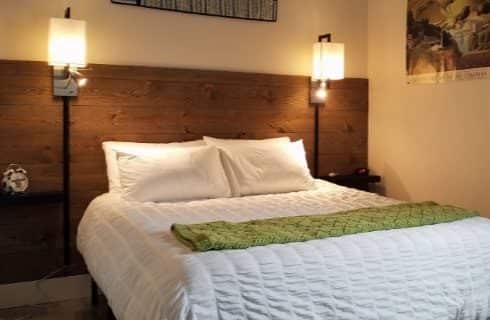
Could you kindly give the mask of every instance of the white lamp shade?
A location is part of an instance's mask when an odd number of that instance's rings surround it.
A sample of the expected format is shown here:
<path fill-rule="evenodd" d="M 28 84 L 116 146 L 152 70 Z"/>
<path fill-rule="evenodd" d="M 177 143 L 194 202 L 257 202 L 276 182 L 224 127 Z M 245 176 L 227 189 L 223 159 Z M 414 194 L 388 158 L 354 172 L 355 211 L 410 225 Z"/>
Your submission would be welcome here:
<path fill-rule="evenodd" d="M 339 80 L 344 79 L 344 43 L 320 42 L 314 44 L 313 51 L 313 66 L 312 79 L 324 81 L 329 80 Z"/>
<path fill-rule="evenodd" d="M 86 22 L 80 20 L 68 19 L 50 18 L 49 38 L 48 61 L 49 65 L 57 66 L 86 67 Z"/>

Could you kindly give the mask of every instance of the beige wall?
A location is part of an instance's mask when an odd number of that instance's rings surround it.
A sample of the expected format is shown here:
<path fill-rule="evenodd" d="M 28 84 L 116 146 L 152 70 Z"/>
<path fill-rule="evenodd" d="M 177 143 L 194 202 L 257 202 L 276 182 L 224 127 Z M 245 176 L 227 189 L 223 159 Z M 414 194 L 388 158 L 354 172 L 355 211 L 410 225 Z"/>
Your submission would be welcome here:
<path fill-rule="evenodd" d="M 367 19 L 367 0 L 281 0 L 279 4 L 279 19 L 277 23 L 257 22 L 192 15 L 110 4 L 110 0 L 17 0 L 4 2 L 0 11 L 0 22 L 8 26 L 8 32 L 0 32 L 0 59 L 46 60 L 48 17 L 62 16 L 64 7 L 70 4 L 73 10 L 73 18 L 85 19 L 88 23 L 88 61 L 94 63 L 186 67 L 195 68 L 306 75 L 310 74 L 312 45 L 319 33 L 332 32 L 335 40 L 346 42 L 346 75 L 353 77 L 366 77 L 367 41 L 366 37 Z"/>
<path fill-rule="evenodd" d="M 17 0 L 3 3 L 0 12 L 0 59 L 46 60 L 47 30 L 49 17 L 62 15 L 63 7 L 72 5 L 74 18 L 82 18 L 88 21 L 89 62 L 98 63 L 166 66 L 308 75 L 310 71 L 311 45 L 319 33 L 333 32 L 335 40 L 346 42 L 346 74 L 350 77 L 366 77 L 368 67 L 371 84 L 370 140 L 369 153 L 370 166 L 384 177 L 387 195 L 406 200 L 419 200 L 430 199 L 480 209 L 490 216 L 490 202 L 486 186 L 490 181 L 490 149 L 488 143 L 490 125 L 489 80 L 451 83 L 439 85 L 406 86 L 405 81 L 405 0 L 369 0 L 369 11 L 366 15 L 368 0 L 280 0 L 279 20 L 276 24 L 208 17 L 113 5 L 107 0 Z"/>
<path fill-rule="evenodd" d="M 369 0 L 369 36 L 368 65 L 371 88 L 369 155 L 370 166 L 384 177 L 386 193 L 390 196 L 405 200 L 433 200 L 480 210 L 484 214 L 490 216 L 490 147 L 490 80 L 459 82 L 436 85 L 407 85 L 405 75 L 405 33 L 406 27 L 405 0 Z"/>

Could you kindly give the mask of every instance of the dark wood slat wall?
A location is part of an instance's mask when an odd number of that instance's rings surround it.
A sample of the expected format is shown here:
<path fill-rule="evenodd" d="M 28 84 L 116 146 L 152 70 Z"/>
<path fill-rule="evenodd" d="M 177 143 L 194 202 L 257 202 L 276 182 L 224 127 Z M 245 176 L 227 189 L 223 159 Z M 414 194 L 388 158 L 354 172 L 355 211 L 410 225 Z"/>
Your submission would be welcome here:
<path fill-rule="evenodd" d="M 0 61 L 0 172 L 10 163 L 21 163 L 29 173 L 32 190 L 42 191 L 61 190 L 62 159 L 61 146 L 62 137 L 61 118 L 61 100 L 53 97 L 51 92 L 51 71 L 45 63 L 30 62 Z M 61 267 L 63 263 L 62 218 L 62 206 L 55 204 L 46 204 L 37 206 L 5 206 L 0 208 L 0 283 L 6 283 L 39 279 L 43 276 Z"/>
<path fill-rule="evenodd" d="M 204 135 L 227 138 L 267 138 L 287 135 L 294 139 L 304 139 L 310 163 L 313 146 L 313 108 L 308 104 L 309 82 L 308 77 L 213 71 L 207 71 L 129 66 L 91 65 L 84 73 L 89 79 L 88 84 L 71 103 L 72 199 L 72 236 L 74 241 L 77 225 L 89 201 L 97 195 L 107 191 L 107 183 L 101 142 L 108 140 L 151 142 L 167 142 L 197 139 Z M 0 61 L 0 169 L 12 162 L 22 163 L 30 173 L 32 189 L 36 191 L 57 190 L 61 189 L 62 158 L 61 147 L 61 99 L 51 97 L 51 69 L 43 62 Z M 44 273 L 61 265 L 61 211 L 59 207 L 47 206 L 42 208 L 30 208 L 33 216 L 17 215 L 8 208 L 0 208 L 0 227 L 10 231 L 0 233 L 0 252 L 1 270 L 0 283 L 40 278 Z M 347 173 L 367 163 L 368 81 L 364 79 L 347 79 L 332 84 L 327 105 L 321 112 L 320 157 L 320 175 L 333 171 Z M 70 273 L 84 272 L 84 265 L 72 242 L 73 265 Z M 30 221 L 42 224 L 35 233 L 39 236 L 19 237 L 14 234 L 32 233 L 35 223 L 29 225 Z M 45 255 L 40 256 L 40 238 L 49 245 L 43 246 Z"/>
<path fill-rule="evenodd" d="M 319 175 L 324 176 L 331 172 L 344 173 L 352 173 L 356 168 L 363 167 L 367 167 L 368 127 L 368 114 L 369 94 L 368 79 L 344 79 L 346 80 L 331 83 L 327 104 L 322 109 L 320 113 L 320 126 Z"/>

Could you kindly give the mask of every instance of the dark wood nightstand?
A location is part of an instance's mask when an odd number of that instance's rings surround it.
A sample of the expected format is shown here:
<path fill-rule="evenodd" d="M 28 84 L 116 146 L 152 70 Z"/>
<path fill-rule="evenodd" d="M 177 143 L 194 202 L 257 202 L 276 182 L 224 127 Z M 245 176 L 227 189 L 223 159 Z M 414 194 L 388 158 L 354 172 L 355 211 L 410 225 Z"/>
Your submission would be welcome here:
<path fill-rule="evenodd" d="M 372 175 L 368 175 L 364 176 L 351 174 L 353 175 L 344 175 L 328 176 L 320 177 L 320 179 L 334 183 L 343 186 L 357 189 L 365 191 L 369 191 L 369 185 L 374 183 L 378 183 L 382 180 L 380 176 Z"/>
<path fill-rule="evenodd" d="M 63 222 L 62 218 L 63 192 L 36 192 L 12 196 L 0 194 L 0 244 L 0 278 L 0 284 L 22 281 L 30 281 L 39 279 L 50 272 L 60 268 L 63 264 Z"/>
<path fill-rule="evenodd" d="M 63 202 L 63 198 L 64 194 L 60 191 L 55 191 L 51 192 L 29 192 L 21 194 L 16 195 L 12 195 L 0 194 L 0 206 L 22 205 L 43 204 L 50 204 Z"/>

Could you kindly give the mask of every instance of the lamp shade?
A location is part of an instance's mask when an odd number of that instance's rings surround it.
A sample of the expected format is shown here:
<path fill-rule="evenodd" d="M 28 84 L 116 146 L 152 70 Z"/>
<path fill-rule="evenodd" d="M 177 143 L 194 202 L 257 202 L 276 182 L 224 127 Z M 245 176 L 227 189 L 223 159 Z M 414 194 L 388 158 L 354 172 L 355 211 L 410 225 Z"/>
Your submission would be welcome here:
<path fill-rule="evenodd" d="M 86 25 L 85 21 L 69 19 L 50 18 L 49 36 L 48 61 L 49 65 L 57 66 L 86 67 Z"/>
<path fill-rule="evenodd" d="M 324 81 L 329 80 L 339 80 L 344 79 L 344 43 L 320 42 L 314 43 L 313 52 L 313 66 L 312 79 Z"/>

